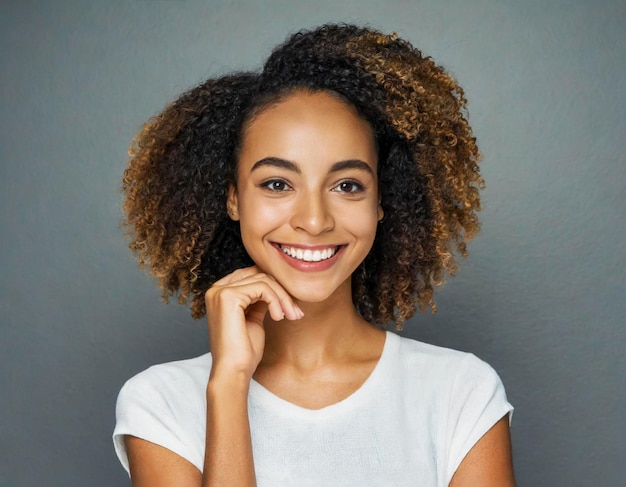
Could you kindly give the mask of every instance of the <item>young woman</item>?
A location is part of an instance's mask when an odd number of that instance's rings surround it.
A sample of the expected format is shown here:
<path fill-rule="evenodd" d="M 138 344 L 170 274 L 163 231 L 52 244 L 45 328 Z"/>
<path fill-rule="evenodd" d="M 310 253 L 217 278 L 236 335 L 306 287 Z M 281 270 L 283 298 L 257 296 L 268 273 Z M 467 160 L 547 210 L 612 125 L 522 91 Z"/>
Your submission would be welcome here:
<path fill-rule="evenodd" d="M 398 327 L 420 307 L 434 309 L 433 288 L 456 270 L 455 254 L 465 255 L 465 242 L 476 233 L 481 181 L 477 166 L 479 154 L 464 113 L 464 92 L 446 72 L 404 40 L 368 29 L 345 25 L 328 25 L 292 36 L 272 53 L 261 73 L 242 73 L 210 80 L 186 93 L 148 123 L 135 139 L 124 181 L 126 220 L 134 235 L 131 246 L 159 280 L 166 298 L 176 292 L 183 303 L 190 299 L 193 317 L 207 315 L 211 353 L 189 360 L 155 366 L 130 379 L 119 394 L 114 438 L 116 449 L 135 486 L 513 486 L 508 416 L 512 409 L 496 372 L 474 356 L 413 341 L 382 329 L 391 322 Z"/>

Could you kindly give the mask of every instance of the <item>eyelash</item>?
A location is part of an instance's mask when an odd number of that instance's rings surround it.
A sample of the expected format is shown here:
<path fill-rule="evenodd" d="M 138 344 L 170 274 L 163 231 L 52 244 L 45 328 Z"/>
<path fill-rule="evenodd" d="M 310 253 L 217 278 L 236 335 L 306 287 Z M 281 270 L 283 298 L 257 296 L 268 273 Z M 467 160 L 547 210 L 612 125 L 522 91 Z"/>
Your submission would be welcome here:
<path fill-rule="evenodd" d="M 335 191 L 348 194 L 354 194 L 363 192 L 365 190 L 365 186 L 357 181 L 353 180 L 345 180 L 338 183 L 332 190 Z M 260 184 L 261 187 L 275 193 L 281 193 L 292 189 L 290 185 L 285 181 L 281 179 L 271 179 Z M 346 185 L 351 186 L 350 190 L 342 190 L 341 187 Z M 273 185 L 282 185 L 282 188 L 277 188 Z"/>
<path fill-rule="evenodd" d="M 261 187 L 268 190 L 272 192 L 279 193 L 290 190 L 292 189 L 290 185 L 285 181 L 281 179 L 272 179 L 262 183 L 260 186 Z M 283 185 L 283 189 L 278 189 L 271 186 L 277 184 Z"/>
<path fill-rule="evenodd" d="M 339 182 L 333 189 L 333 190 L 337 190 L 339 188 L 344 185 L 348 185 L 352 187 L 354 189 L 347 191 L 339 190 L 339 192 L 341 192 L 349 194 L 353 194 L 362 192 L 366 189 L 365 188 L 362 184 L 357 181 L 353 180 L 346 180 Z"/>

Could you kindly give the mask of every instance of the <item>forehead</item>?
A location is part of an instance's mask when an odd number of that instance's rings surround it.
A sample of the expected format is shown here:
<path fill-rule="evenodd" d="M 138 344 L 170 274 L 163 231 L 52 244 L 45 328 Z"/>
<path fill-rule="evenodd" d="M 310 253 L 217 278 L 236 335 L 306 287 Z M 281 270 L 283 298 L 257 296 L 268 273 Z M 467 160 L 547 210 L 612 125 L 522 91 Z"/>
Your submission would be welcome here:
<path fill-rule="evenodd" d="M 240 167 L 252 164 L 263 157 L 279 157 L 298 163 L 314 160 L 318 162 L 334 162 L 350 159 L 359 159 L 372 164 L 374 169 L 377 161 L 377 153 L 374 133 L 369 123 L 361 117 L 353 106 L 326 92 L 307 93 L 297 92 L 266 108 L 256 115 L 247 125 L 244 131 L 239 157 Z"/>

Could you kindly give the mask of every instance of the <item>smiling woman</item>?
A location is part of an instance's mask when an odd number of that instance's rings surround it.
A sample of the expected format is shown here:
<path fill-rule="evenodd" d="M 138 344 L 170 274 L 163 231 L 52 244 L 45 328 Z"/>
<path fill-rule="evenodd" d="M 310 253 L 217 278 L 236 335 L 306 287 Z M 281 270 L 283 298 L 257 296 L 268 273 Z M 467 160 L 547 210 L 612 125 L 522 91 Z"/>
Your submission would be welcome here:
<path fill-rule="evenodd" d="M 293 298 L 306 303 L 322 303 L 341 287 L 350 303 L 350 277 L 372 248 L 378 221 L 382 216 L 378 193 L 376 145 L 371 127 L 352 107 L 325 92 L 309 93 L 296 91 L 287 98 L 258 115 L 245 129 L 239 156 L 236 185 L 231 186 L 228 207 L 231 218 L 239 221 L 242 240 L 247 253 L 258 266 L 278 281 Z"/>
<path fill-rule="evenodd" d="M 183 303 L 190 298 L 193 317 L 207 315 L 211 352 L 194 359 L 152 367 L 128 381 L 118 396 L 115 447 L 135 486 L 249 486 L 334 485 L 513 486 L 508 419 L 511 409 L 499 378 L 489 366 L 471 355 L 404 339 L 382 328 L 393 322 L 397 328 L 421 306 L 435 308 L 432 293 L 456 267 L 454 253 L 466 254 L 465 243 L 477 232 L 478 188 L 483 184 L 477 169 L 478 151 L 464 114 L 465 95 L 453 79 L 409 43 L 373 30 L 344 25 L 329 25 L 294 35 L 272 53 L 260 74 L 246 73 L 212 79 L 186 93 L 147 124 L 135 139 L 124 181 L 126 221 L 133 237 L 131 247 L 159 279 L 166 298 L 176 292 Z"/>

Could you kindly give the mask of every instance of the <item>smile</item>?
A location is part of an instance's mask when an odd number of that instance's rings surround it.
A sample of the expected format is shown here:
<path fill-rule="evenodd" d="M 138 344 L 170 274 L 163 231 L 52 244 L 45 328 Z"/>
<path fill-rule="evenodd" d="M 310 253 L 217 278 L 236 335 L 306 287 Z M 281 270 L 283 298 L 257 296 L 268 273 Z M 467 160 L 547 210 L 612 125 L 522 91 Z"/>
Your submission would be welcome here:
<path fill-rule="evenodd" d="M 317 249 L 313 250 L 309 249 L 305 249 L 283 245 L 279 245 L 280 250 L 287 255 L 294 259 L 306 262 L 318 262 L 326 260 L 334 256 L 339 247 L 330 247 L 323 249 Z"/>

